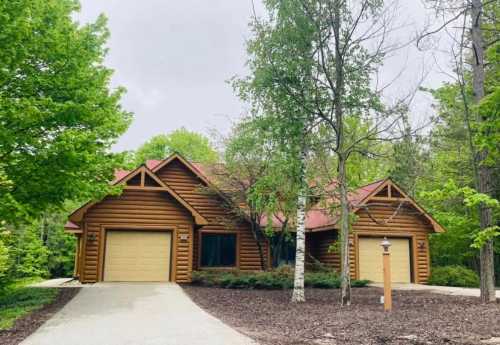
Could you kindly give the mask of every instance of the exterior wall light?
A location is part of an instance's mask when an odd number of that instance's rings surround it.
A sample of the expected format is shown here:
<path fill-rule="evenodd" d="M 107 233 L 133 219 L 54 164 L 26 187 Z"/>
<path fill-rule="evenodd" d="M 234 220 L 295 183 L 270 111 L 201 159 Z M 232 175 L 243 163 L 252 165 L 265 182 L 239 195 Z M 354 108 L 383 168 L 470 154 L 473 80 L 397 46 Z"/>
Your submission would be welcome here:
<path fill-rule="evenodd" d="M 381 243 L 382 248 L 383 246 L 384 252 L 385 253 L 389 252 L 389 247 L 390 249 L 391 244 L 388 240 L 387 237 L 384 237 L 383 241 Z"/>
<path fill-rule="evenodd" d="M 87 236 L 87 240 L 91 242 L 93 242 L 97 240 L 97 237 L 95 233 L 89 233 Z"/>

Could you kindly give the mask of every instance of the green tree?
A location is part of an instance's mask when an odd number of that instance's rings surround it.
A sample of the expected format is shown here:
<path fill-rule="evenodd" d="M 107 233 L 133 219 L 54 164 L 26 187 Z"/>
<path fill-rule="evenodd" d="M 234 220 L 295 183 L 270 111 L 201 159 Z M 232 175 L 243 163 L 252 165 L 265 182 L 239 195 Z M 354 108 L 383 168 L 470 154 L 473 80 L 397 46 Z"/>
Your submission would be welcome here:
<path fill-rule="evenodd" d="M 175 152 L 179 153 L 190 160 L 206 163 L 215 163 L 218 159 L 218 154 L 212 146 L 208 138 L 199 133 L 190 131 L 184 128 L 180 128 L 166 135 L 162 134 L 153 137 L 137 149 L 134 155 L 134 165 L 137 166 L 149 159 L 156 159 L 160 160 Z"/>
<path fill-rule="evenodd" d="M 93 23 L 81 26 L 72 19 L 79 8 L 78 2 L 71 0 L 21 0 L 0 2 L 0 125 L 0 218 L 16 223 L 21 218 L 36 217 L 49 207 L 60 207 L 66 199 L 84 199 L 100 197 L 108 192 L 108 181 L 112 179 L 114 168 L 117 164 L 117 157 L 109 152 L 110 147 L 127 128 L 131 119 L 131 115 L 120 108 L 120 100 L 124 89 L 110 90 L 109 85 L 112 71 L 103 65 L 108 35 L 105 18 L 101 16 Z"/>
<path fill-rule="evenodd" d="M 7 234 L 4 227 L 2 223 L 0 223 L 0 290 L 4 286 L 10 277 L 9 271 L 11 267 L 11 261 L 9 255 L 9 250 L 4 241 Z"/>
<path fill-rule="evenodd" d="M 498 135 L 499 129 L 497 96 L 498 82 L 498 63 L 495 59 L 496 53 L 492 53 L 490 49 L 497 51 L 499 46 L 498 35 L 500 29 L 498 20 L 499 6 L 497 1 L 470 0 L 472 1 L 444 1 L 440 2 L 430 1 L 439 15 L 447 20 L 437 28 L 423 35 L 421 39 L 444 29 L 458 30 L 457 34 L 458 40 L 454 40 L 455 44 L 450 54 L 455 65 L 456 79 L 455 86 L 458 88 L 463 109 L 462 115 L 465 125 L 469 147 L 471 167 L 473 171 L 473 180 L 475 189 L 479 195 L 494 197 L 495 182 L 494 178 L 495 174 L 494 170 L 498 157 Z M 481 238 L 480 258 L 481 298 L 482 303 L 495 302 L 494 271 L 494 237 L 498 236 L 498 226 L 495 218 L 495 211 L 484 198 L 478 198 L 482 200 L 477 206 L 481 231 L 477 233 L 477 238 Z M 458 20 L 464 20 L 457 29 L 453 23 Z"/>
<path fill-rule="evenodd" d="M 383 1 L 292 0 L 280 1 L 270 0 L 265 2 L 268 12 L 265 20 L 254 19 L 253 27 L 256 35 L 249 45 L 251 75 L 246 85 L 251 91 L 252 99 L 259 104 L 267 115 L 276 117 L 281 124 L 282 131 L 277 133 L 276 139 L 287 138 L 297 150 L 299 166 L 297 180 L 301 186 L 298 200 L 296 277 L 302 274 L 302 238 L 303 212 L 306 208 L 305 166 L 314 145 L 331 155 L 335 155 L 337 188 L 331 192 L 340 205 L 331 212 L 340 213 L 340 235 L 342 263 L 342 304 L 350 304 L 350 272 L 348 239 L 350 230 L 348 193 L 349 181 L 348 163 L 350 158 L 358 154 L 370 156 L 373 145 L 383 133 L 386 141 L 390 136 L 389 131 L 406 110 L 405 102 L 396 102 L 395 107 L 387 107 L 382 104 L 379 91 L 372 86 L 371 79 L 381 65 L 386 52 L 395 48 L 387 47 L 385 33 L 391 31 Z M 376 49 L 370 50 L 362 43 L 371 40 L 377 41 Z"/>
<path fill-rule="evenodd" d="M 305 14 L 300 11 L 296 1 L 264 1 L 268 11 L 269 20 L 260 20 L 256 18 L 251 24 L 254 31 L 254 38 L 248 42 L 249 63 L 251 74 L 248 78 L 237 81 L 235 85 L 243 99 L 253 103 L 253 115 L 269 119 L 269 131 L 279 152 L 286 153 L 289 168 L 285 176 L 289 176 L 295 192 L 296 218 L 295 224 L 296 232 L 296 250 L 294 288 L 292 296 L 292 302 L 304 302 L 305 222 L 305 216 L 307 197 L 306 164 L 310 152 L 309 148 L 310 132 L 313 128 L 315 115 L 302 109 L 311 99 L 307 96 L 296 98 L 287 86 L 293 86 L 293 92 L 310 94 L 310 82 L 307 78 L 311 72 L 312 61 L 311 57 L 313 48 L 312 44 L 313 24 L 307 21 Z M 271 173 L 264 181 L 271 182 L 277 176 Z M 279 82 L 286 81 L 287 87 Z M 273 204 L 273 200 L 268 198 L 267 201 Z M 278 205 L 275 199 L 274 204 Z"/>
<path fill-rule="evenodd" d="M 228 138 L 224 141 L 223 164 L 212 165 L 210 171 L 212 178 L 216 185 L 218 190 L 222 190 L 226 198 L 225 206 L 230 214 L 234 215 L 238 222 L 242 218 L 250 221 L 251 229 L 259 250 L 262 269 L 267 269 L 266 263 L 267 259 L 262 248 L 262 243 L 265 238 L 273 235 L 273 230 L 270 221 L 274 216 L 284 221 L 280 235 L 286 232 L 288 223 L 285 219 L 290 217 L 296 209 L 295 205 L 296 199 L 294 194 L 288 189 L 293 187 L 287 171 L 290 165 L 283 157 L 287 153 L 279 152 L 279 147 L 274 140 L 269 129 L 272 128 L 273 117 L 250 117 L 244 119 L 233 128 Z M 287 207 L 291 200 L 293 207 Z M 262 225 L 267 221 L 267 225 Z"/>

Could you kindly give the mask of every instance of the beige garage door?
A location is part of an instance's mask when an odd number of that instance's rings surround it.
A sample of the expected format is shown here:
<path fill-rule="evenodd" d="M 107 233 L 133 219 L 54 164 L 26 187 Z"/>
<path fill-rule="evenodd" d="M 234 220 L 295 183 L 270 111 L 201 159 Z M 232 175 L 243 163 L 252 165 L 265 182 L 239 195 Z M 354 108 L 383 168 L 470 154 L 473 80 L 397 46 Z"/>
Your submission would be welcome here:
<path fill-rule="evenodd" d="M 382 248 L 380 244 L 384 238 L 373 238 L 368 237 L 364 238 L 359 238 L 359 268 L 360 278 L 370 280 L 374 282 L 383 282 L 383 269 Z M 390 249 L 391 257 L 391 278 L 392 282 L 403 283 L 411 283 L 410 254 L 410 243 L 409 239 L 393 238 L 389 238 L 391 245 Z"/>
<path fill-rule="evenodd" d="M 171 236 L 171 232 L 145 231 L 107 231 L 106 240 L 104 271 L 104 281 L 168 281 L 170 268 Z"/>

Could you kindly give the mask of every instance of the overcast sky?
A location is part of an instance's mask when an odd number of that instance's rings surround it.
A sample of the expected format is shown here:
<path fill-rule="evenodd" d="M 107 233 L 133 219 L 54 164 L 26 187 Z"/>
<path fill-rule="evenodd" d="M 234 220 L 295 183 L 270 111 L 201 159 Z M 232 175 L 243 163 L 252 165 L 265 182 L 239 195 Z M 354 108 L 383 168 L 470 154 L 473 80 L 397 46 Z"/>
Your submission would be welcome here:
<path fill-rule="evenodd" d="M 120 85 L 128 89 L 122 100 L 123 108 L 134 113 L 134 122 L 115 147 L 115 150 L 134 149 L 154 135 L 168 132 L 183 126 L 188 129 L 208 134 L 212 128 L 226 133 L 233 122 L 244 114 L 246 107 L 237 98 L 227 80 L 233 76 L 246 74 L 245 63 L 246 59 L 245 42 L 250 36 L 248 25 L 252 12 L 251 0 L 185 0 L 179 1 L 151 0 L 81 0 L 81 11 L 76 17 L 82 23 L 92 21 L 102 12 L 107 16 L 111 35 L 108 45 L 110 50 L 105 64 L 114 69 L 113 86 Z M 386 63 L 382 76 L 386 80 L 390 80 L 406 67 L 405 71 L 388 93 L 396 97 L 415 85 L 423 70 L 429 72 L 424 85 L 436 87 L 445 78 L 438 71 L 428 53 L 423 53 L 411 47 L 400 52 Z M 407 25 L 401 35 L 402 41 L 423 27 L 427 14 L 419 0 L 400 0 L 400 17 Z M 414 106 L 414 121 L 421 122 L 430 116 L 429 96 L 419 95 Z M 257 13 L 263 13 L 262 5 L 256 0 Z"/>

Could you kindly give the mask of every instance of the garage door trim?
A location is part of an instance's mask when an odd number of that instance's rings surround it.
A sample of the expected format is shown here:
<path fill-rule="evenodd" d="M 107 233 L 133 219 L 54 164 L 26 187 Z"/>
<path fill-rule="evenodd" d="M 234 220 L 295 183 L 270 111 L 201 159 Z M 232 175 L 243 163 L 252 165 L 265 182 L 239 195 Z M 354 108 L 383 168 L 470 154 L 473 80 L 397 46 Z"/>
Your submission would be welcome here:
<path fill-rule="evenodd" d="M 387 237 L 389 241 L 393 238 L 398 239 L 396 238 L 409 239 L 410 241 L 410 264 L 411 266 L 410 279 L 412 283 L 419 283 L 418 279 L 416 253 L 417 253 L 416 240 L 416 235 L 414 234 L 394 232 L 357 232 L 354 234 L 355 248 L 355 278 L 358 279 L 360 278 L 360 270 L 359 239 L 365 237 Z"/>
<path fill-rule="evenodd" d="M 113 224 L 111 225 L 101 225 L 100 235 L 101 241 L 99 241 L 99 256 L 98 277 L 98 281 L 104 281 L 105 254 L 107 231 L 136 231 L 140 230 L 149 231 L 171 232 L 171 249 L 170 253 L 171 257 L 170 262 L 169 282 L 175 282 L 176 273 L 177 241 L 177 225 L 125 225 Z M 90 241 L 87 237 L 85 241 Z"/>

